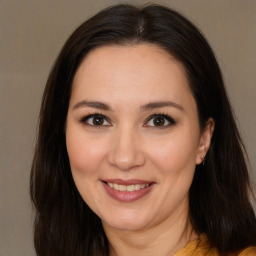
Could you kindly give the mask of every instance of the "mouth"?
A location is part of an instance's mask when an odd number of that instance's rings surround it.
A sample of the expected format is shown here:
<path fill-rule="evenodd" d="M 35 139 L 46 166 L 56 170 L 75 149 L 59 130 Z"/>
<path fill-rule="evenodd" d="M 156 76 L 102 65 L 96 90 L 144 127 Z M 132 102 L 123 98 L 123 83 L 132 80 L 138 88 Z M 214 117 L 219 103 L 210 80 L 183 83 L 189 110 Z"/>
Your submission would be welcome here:
<path fill-rule="evenodd" d="M 126 181 L 120 180 L 104 180 L 102 182 L 105 188 L 107 193 L 113 198 L 119 201 L 125 202 L 129 202 L 134 201 L 141 198 L 147 194 L 152 190 L 153 186 L 155 183 L 153 182 L 137 180 L 130 180 Z"/>
<path fill-rule="evenodd" d="M 115 190 L 123 192 L 128 191 L 126 192 L 131 192 L 140 190 L 146 188 L 150 186 L 150 184 L 140 184 L 124 185 L 119 185 L 121 184 L 107 182 L 106 184 L 111 188 L 113 188 Z"/>

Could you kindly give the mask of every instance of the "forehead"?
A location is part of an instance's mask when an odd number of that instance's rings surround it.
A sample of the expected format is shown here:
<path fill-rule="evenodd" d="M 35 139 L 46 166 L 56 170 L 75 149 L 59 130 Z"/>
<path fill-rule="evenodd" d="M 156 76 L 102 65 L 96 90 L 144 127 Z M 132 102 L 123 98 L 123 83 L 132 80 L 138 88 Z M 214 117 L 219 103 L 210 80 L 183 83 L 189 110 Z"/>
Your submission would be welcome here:
<path fill-rule="evenodd" d="M 124 100 L 128 98 L 133 99 L 139 98 L 146 101 L 151 100 L 170 100 L 169 97 L 178 101 L 182 101 L 184 97 L 191 96 L 188 82 L 185 70 L 182 64 L 178 61 L 166 51 L 156 45 L 143 43 L 138 45 L 119 46 L 115 45 L 99 47 L 91 51 L 85 58 L 78 69 L 73 82 L 72 95 L 79 96 L 83 95 L 88 98 L 96 97 L 100 100 L 119 98 L 119 100 Z"/>

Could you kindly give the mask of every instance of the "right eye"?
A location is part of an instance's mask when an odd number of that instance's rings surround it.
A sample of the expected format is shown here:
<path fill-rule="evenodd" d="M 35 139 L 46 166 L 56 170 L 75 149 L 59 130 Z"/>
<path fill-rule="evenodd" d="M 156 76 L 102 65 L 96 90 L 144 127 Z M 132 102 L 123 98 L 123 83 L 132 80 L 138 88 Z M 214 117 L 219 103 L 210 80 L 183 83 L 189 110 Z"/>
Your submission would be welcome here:
<path fill-rule="evenodd" d="M 104 115 L 98 114 L 91 114 L 93 115 L 89 115 L 83 118 L 82 119 L 81 121 L 87 125 L 94 126 L 108 126 L 112 125 L 107 121 L 107 119 Z"/>
<path fill-rule="evenodd" d="M 176 124 L 176 122 L 173 118 L 168 115 L 162 114 L 154 114 L 150 116 L 145 125 L 145 126 L 157 128 L 166 128 Z"/>

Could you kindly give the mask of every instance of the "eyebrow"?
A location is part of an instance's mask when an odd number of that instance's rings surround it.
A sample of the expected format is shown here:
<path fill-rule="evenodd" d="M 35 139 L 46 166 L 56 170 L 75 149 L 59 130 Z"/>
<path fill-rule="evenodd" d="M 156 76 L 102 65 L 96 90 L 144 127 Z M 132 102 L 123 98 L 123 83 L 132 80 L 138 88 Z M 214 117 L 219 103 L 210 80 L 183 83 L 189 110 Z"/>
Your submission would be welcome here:
<path fill-rule="evenodd" d="M 184 111 L 184 108 L 180 105 L 176 103 L 169 101 L 160 101 L 158 102 L 152 102 L 147 104 L 140 107 L 140 111 L 146 111 L 158 108 L 167 107 L 173 107 L 178 109 Z M 73 110 L 83 107 L 89 107 L 98 109 L 103 110 L 107 110 L 105 111 L 111 110 L 110 106 L 102 102 L 94 101 L 88 101 L 84 100 L 77 103 L 73 106 Z"/>
<path fill-rule="evenodd" d="M 169 101 L 162 101 L 158 102 L 152 102 L 148 104 L 141 106 L 141 111 L 145 111 L 150 110 L 157 108 L 168 107 L 173 107 L 178 109 L 184 111 L 184 108 L 180 105 L 176 103 Z"/>
<path fill-rule="evenodd" d="M 81 107 L 89 107 L 98 109 L 103 110 L 111 110 L 110 106 L 107 105 L 107 104 L 100 102 L 92 101 L 88 101 L 84 100 L 82 101 L 81 101 L 77 103 L 73 106 L 73 110 L 74 110 Z"/>

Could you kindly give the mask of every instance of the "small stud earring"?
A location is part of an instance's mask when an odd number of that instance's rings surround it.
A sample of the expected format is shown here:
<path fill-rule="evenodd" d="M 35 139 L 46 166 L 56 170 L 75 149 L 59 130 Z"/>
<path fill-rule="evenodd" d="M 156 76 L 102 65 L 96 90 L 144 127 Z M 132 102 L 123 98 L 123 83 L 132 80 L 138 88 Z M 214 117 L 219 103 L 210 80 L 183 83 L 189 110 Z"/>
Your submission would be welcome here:
<path fill-rule="evenodd" d="M 204 167 L 205 163 L 205 156 L 203 155 L 201 155 L 202 164 Z"/>

